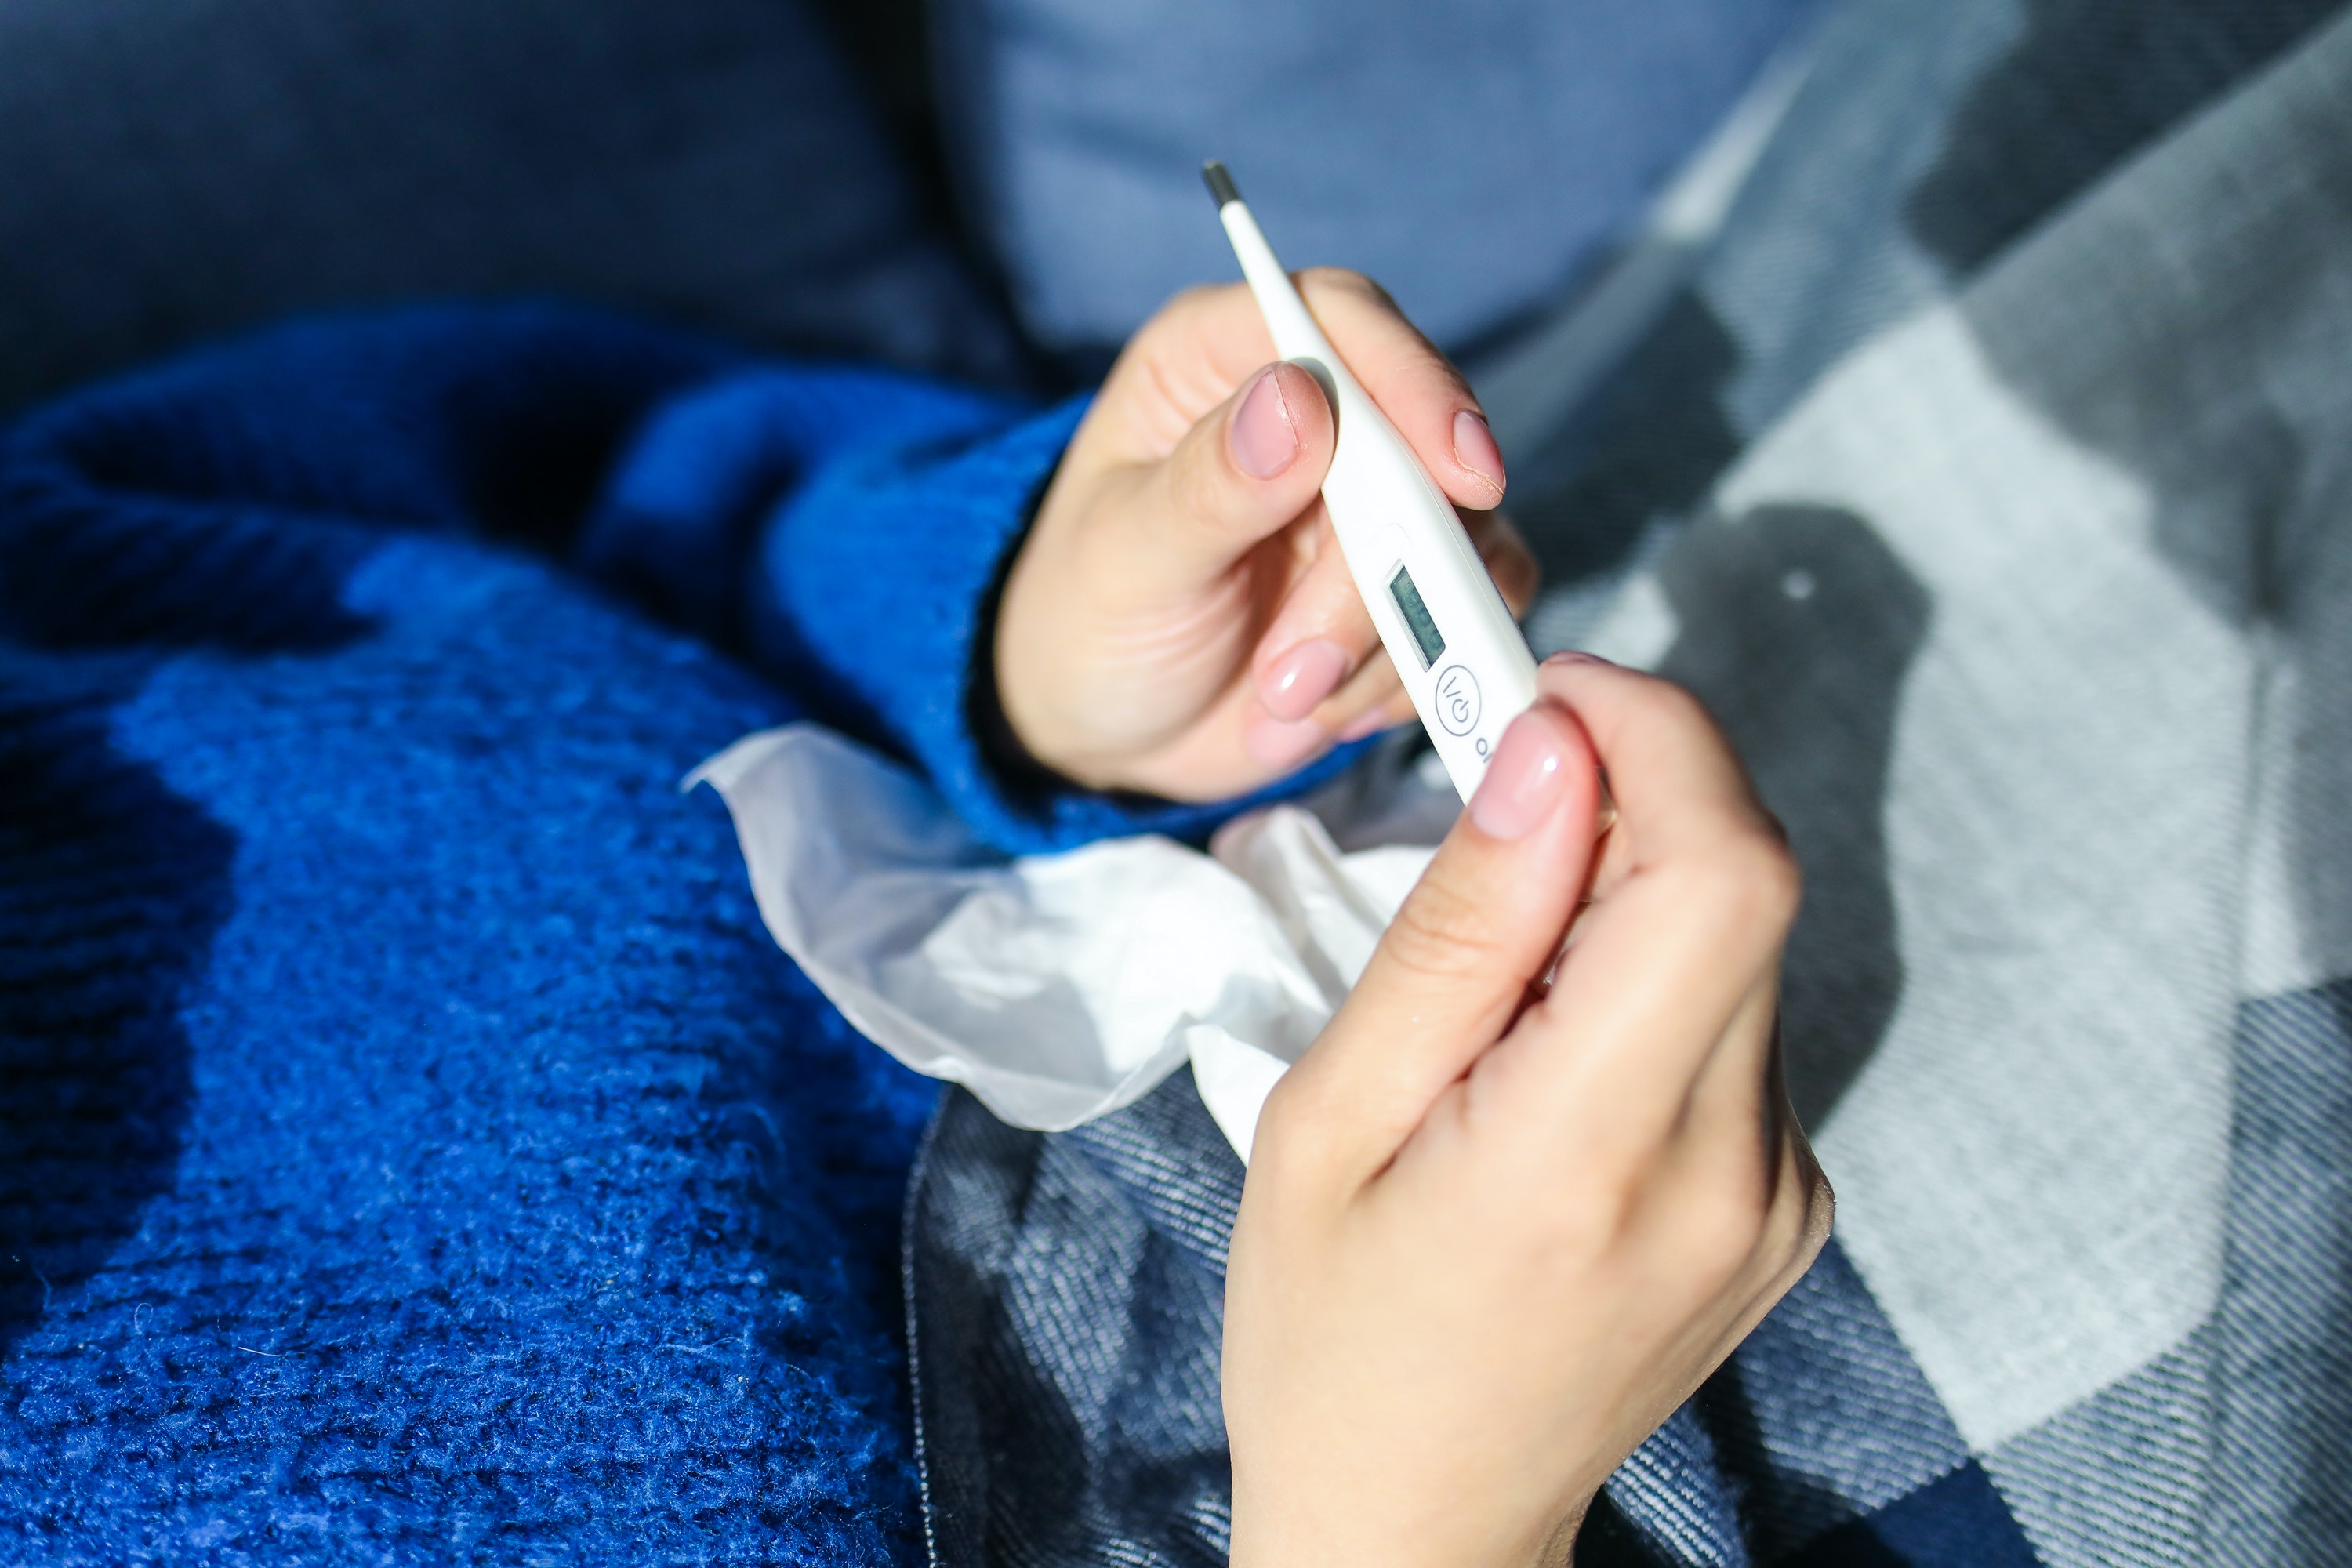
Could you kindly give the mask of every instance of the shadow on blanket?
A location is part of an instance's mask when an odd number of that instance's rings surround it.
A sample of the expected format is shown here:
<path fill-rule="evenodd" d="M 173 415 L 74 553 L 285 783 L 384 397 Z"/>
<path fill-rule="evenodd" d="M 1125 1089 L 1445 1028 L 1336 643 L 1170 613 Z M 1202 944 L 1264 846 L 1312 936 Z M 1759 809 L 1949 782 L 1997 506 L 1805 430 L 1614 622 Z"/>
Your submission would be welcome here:
<path fill-rule="evenodd" d="M 1732 733 L 1767 805 L 1780 816 L 1808 878 L 1804 907 L 1790 939 L 1780 1012 L 1790 1097 L 1804 1125 L 1819 1128 L 1875 1051 L 1900 999 L 1904 973 L 1885 837 L 1885 805 L 1895 721 L 1906 675 L 1927 633 L 1932 598 L 1865 521 L 1837 507 L 1769 506 L 1728 521 L 1710 520 L 1695 528 L 1661 570 L 1681 630 L 1660 671 L 1706 694 Z"/>
<path fill-rule="evenodd" d="M 10 1173 L 0 1188 L 0 1354 L 39 1321 L 54 1293 L 85 1280 L 134 1226 L 141 1206 L 172 1182 L 190 1095 L 189 1040 L 177 1011 L 184 985 L 205 966 L 213 937 L 228 912 L 233 834 L 194 805 L 170 792 L 152 767 L 113 751 L 103 710 L 135 687 L 142 672 L 128 661 L 93 673 L 89 689 L 64 693 L 0 667 L 0 792 L 12 805 L 0 828 L 0 888 L 15 910 L 55 910 L 46 941 L 20 951 L 0 989 L 0 1169 Z"/>

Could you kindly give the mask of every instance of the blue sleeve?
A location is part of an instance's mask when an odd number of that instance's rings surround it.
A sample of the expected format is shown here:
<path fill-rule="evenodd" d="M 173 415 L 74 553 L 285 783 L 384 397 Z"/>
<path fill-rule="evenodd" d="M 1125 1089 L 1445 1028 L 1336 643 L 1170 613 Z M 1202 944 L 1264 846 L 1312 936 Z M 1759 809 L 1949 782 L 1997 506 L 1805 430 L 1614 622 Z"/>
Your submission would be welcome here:
<path fill-rule="evenodd" d="M 1348 748 L 1261 795 L 1216 805 L 1189 805 L 1007 777 L 978 736 L 994 700 L 985 679 L 995 586 L 1088 402 L 1081 397 L 1038 414 L 985 416 L 863 449 L 821 467 L 771 516 L 757 556 L 751 640 L 763 665 L 789 675 L 825 719 L 917 762 L 976 834 L 1011 852 L 1055 850 L 1108 836 L 1154 833 L 1196 841 L 1241 807 L 1309 785 L 1342 767 L 1359 748 Z"/>
<path fill-rule="evenodd" d="M 1345 748 L 1272 789 L 1240 801 L 1196 806 L 1085 790 L 1008 757 L 980 737 L 994 713 L 987 665 L 994 593 L 1003 572 L 1089 401 L 1082 396 L 1042 412 L 1000 398 L 897 374 L 836 367 L 776 366 L 726 374 L 670 399 L 646 421 L 579 549 L 579 562 L 590 574 L 740 650 L 796 694 L 814 717 L 916 764 L 983 840 L 1014 854 L 1064 848 L 1101 837 L 1153 832 L 1196 842 L 1237 809 L 1311 785 L 1346 764 L 1360 748 Z"/>
<path fill-rule="evenodd" d="M 1082 399 L 1048 410 L 907 375 L 834 365 L 753 363 L 738 353 L 591 311 L 529 305 L 426 307 L 301 322 L 97 388 L 28 417 L 0 441 L 10 489 L 0 500 L 0 534 L 40 542 L 42 570 L 0 584 L 0 620 L 57 637 L 85 637 L 110 615 L 145 626 L 165 612 L 233 647 L 298 623 L 322 643 L 358 632 L 334 585 L 386 530 L 475 532 L 541 543 L 611 590 L 758 663 L 814 716 L 918 764 L 986 840 L 1016 853 L 1147 831 L 1197 838 L 1236 808 L 1114 798 L 991 764 L 973 721 L 987 712 L 985 629 L 998 574 L 1086 406 Z M 308 577 L 286 564 L 290 551 L 316 565 Z M 1295 789 L 1339 763 L 1286 781 Z"/>

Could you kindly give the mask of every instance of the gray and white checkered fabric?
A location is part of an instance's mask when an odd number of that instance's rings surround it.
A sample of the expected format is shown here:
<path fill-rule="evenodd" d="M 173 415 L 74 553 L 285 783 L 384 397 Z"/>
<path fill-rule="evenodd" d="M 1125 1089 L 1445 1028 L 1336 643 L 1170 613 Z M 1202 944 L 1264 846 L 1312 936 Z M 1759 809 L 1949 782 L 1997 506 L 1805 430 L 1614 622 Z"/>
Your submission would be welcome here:
<path fill-rule="evenodd" d="M 1836 1243 L 1727 1367 L 1613 1478 L 1580 1562 L 2343 1564 L 2352 1562 L 2352 26 L 2331 5 L 1874 0 L 1843 8 L 1713 254 L 1594 401 L 1513 470 L 1543 492 L 1524 516 L 1558 583 L 1533 635 L 1666 671 L 1697 689 L 1734 734 L 1809 868 L 1809 902 L 1790 944 L 1784 1025 L 1793 1090 L 1841 1196 Z M 1242 1173 L 1181 1074 L 1144 1102 L 1068 1135 L 1011 1131 L 959 1095 L 942 1114 L 909 1202 L 909 1284 L 937 1559 L 942 1564 L 1218 1562 L 1227 1517 L 1215 1371 L 1223 1248 Z"/>

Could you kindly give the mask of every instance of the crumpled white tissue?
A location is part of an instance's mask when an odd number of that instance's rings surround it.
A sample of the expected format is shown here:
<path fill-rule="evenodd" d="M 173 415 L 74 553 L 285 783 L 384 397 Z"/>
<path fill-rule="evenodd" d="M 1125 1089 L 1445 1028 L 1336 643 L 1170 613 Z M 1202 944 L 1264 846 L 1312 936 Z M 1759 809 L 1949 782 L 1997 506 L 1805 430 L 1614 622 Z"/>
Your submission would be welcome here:
<path fill-rule="evenodd" d="M 759 908 L 771 934 L 856 1027 L 914 1070 L 965 1085 L 1003 1121 L 1024 1127 L 1061 1131 L 1133 1102 L 1189 1058 L 1204 1103 L 1244 1161 L 1265 1097 L 1335 1011 L 1433 851 L 1423 843 L 1342 851 L 1315 813 L 1289 805 L 1252 813 L 1224 826 L 1207 855 L 1158 837 L 1104 841 L 1063 853 L 1008 859 L 977 842 L 927 784 L 825 729 L 797 724 L 749 735 L 701 765 L 685 782 L 713 784 L 731 812 Z M 1374 806 L 1359 785 L 1324 797 L 1356 827 L 1434 838 L 1455 806 L 1411 779 Z"/>

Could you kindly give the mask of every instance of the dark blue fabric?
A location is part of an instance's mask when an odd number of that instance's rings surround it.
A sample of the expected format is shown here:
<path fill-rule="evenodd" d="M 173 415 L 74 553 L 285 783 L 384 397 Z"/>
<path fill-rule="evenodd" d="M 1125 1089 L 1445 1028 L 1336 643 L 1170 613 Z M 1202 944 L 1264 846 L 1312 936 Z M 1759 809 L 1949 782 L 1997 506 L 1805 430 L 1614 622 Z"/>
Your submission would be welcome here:
<path fill-rule="evenodd" d="M 2234 1131 L 2229 1239 L 2221 1304 L 2217 1312 L 2221 1460 L 2216 1538 L 2245 1542 L 2273 1561 L 2337 1562 L 2352 1545 L 2352 1184 L 2345 1153 L 2352 1136 L 2352 978 L 2247 1004 L 2240 1009 L 2237 1114 Z"/>
<path fill-rule="evenodd" d="M 1944 1477 L 1820 1539 L 1792 1562 L 1803 1568 L 2036 1568 L 2039 1560 L 1982 1468 L 1971 1460 Z"/>
<path fill-rule="evenodd" d="M 890 0 L 697 0 L 687 5 L 626 0 L 414 0 L 393 8 L 277 0 L 190 5 L 175 0 L 13 0 L 0 22 L 0 412 L 162 353 L 297 311 L 427 297 L 541 292 L 657 314 L 776 351 L 835 354 L 1011 384 L 1024 373 L 1011 322 L 944 242 L 932 204 L 898 159 L 827 25 L 846 11 L 862 20 Z"/>
<path fill-rule="evenodd" d="M 1226 1244 L 1242 1188 L 1243 1168 L 1200 1100 L 1189 1071 L 1179 1071 L 1139 1102 L 1062 1135 L 1007 1128 L 961 1089 L 946 1097 L 915 1177 L 908 1208 L 907 1262 L 926 1493 L 937 1568 L 980 1568 L 1007 1563 L 1072 1568 L 1113 1563 L 1144 1568 L 1210 1568 L 1224 1560 L 1231 1534 L 1230 1479 L 1219 1387 Z"/>
<path fill-rule="evenodd" d="M 916 1394 L 935 1563 L 944 1568 L 1016 1563 L 1077 1568 L 1106 1563 L 1192 1568 L 1222 1561 L 1230 1537 L 1230 1476 L 1218 1390 L 1226 1248 L 1245 1173 L 1199 1099 L 1190 1072 L 1179 1072 L 1138 1103 L 1063 1134 L 1005 1128 L 961 1089 L 944 1100 L 916 1170 L 907 1222 L 907 1284 L 916 1331 Z M 1648 1438 L 1611 1479 L 1579 1545 L 1579 1561 L 1704 1564 L 2023 1568 L 2036 1561 L 2010 1511 L 1966 1449 L 1834 1241 L 1812 1270 L 1694 1399 Z"/>
<path fill-rule="evenodd" d="M 747 363 L 717 347 L 557 309 L 433 310 L 303 326 L 93 392 L 21 422 L 0 447 L 0 1561 L 888 1562 L 919 1552 L 894 1267 L 903 1177 L 935 1091 L 860 1041 L 765 936 L 720 803 L 676 782 L 706 754 L 810 706 L 929 766 L 978 823 L 1010 843 L 1210 815 L 1062 801 L 1038 819 L 997 796 L 960 728 L 976 610 L 1072 420 L 887 374 Z"/>
<path fill-rule="evenodd" d="M 1108 6 L 1084 0 L 943 0 L 934 5 L 950 149 L 1031 336 L 1056 351 L 1114 348 L 1175 289 L 1237 274 L 1197 174 L 1203 158 L 1226 160 L 1286 264 L 1349 266 L 1380 279 L 1436 342 L 1456 351 L 1554 301 L 1601 247 L 1623 236 L 1675 169 L 1729 110 L 1769 54 L 1813 13 L 1816 0 L 1665 0 L 1633 7 L 1581 0 L 1463 0 L 1444 6 L 1378 0 L 1341 7 L 1233 0 Z"/>

